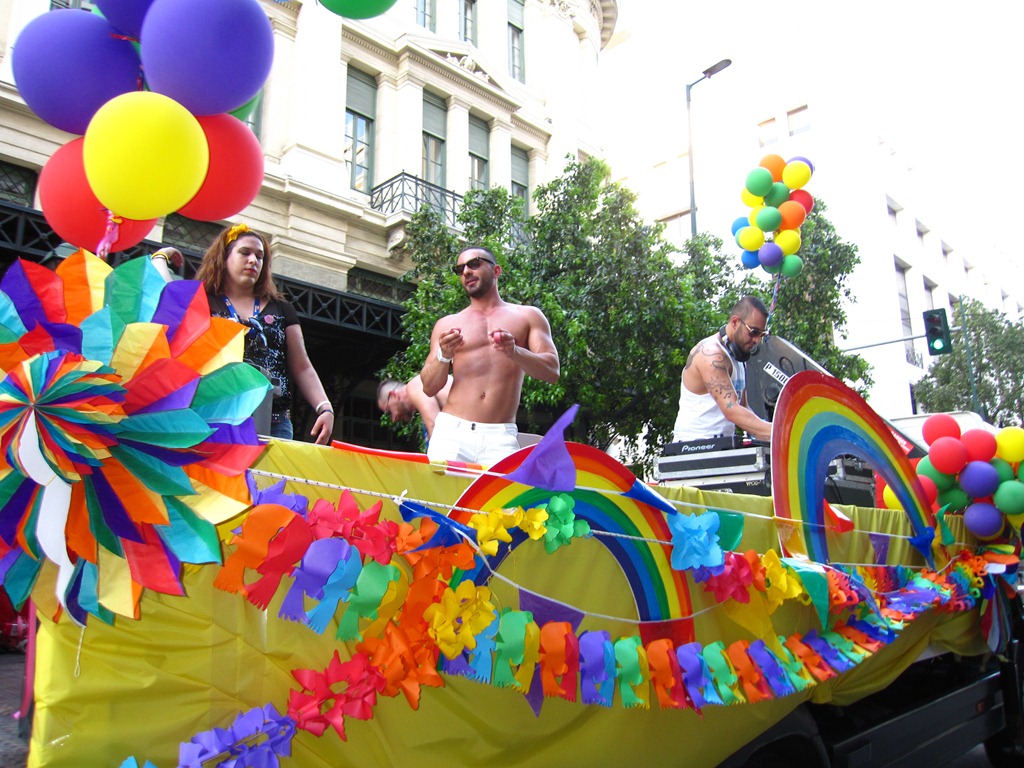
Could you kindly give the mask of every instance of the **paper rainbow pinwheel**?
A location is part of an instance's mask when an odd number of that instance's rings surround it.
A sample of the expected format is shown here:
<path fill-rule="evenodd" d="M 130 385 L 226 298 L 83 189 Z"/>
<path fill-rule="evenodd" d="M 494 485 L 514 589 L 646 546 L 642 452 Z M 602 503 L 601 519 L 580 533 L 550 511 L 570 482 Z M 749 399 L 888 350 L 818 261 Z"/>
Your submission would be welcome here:
<path fill-rule="evenodd" d="M 109 623 L 115 614 L 136 617 L 142 588 L 181 595 L 180 563 L 220 562 L 221 553 L 215 525 L 247 508 L 249 497 L 243 474 L 261 451 L 251 416 L 270 386 L 263 375 L 241 361 L 243 329 L 233 322 L 211 317 L 202 284 L 191 281 L 166 283 L 147 259 L 136 259 L 113 269 L 94 256 L 79 250 L 53 271 L 32 262 L 16 261 L 0 281 L 0 563 L 5 587 L 18 603 L 51 582 L 60 606 L 79 624 L 92 614 Z"/>

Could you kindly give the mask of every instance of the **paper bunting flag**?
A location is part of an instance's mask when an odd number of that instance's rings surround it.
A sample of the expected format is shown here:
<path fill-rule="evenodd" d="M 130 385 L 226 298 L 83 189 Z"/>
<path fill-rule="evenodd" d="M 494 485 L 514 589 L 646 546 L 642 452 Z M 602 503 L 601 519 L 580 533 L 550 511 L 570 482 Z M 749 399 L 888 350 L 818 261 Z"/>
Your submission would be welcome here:
<path fill-rule="evenodd" d="M 108 622 L 112 612 L 135 617 L 141 587 L 181 595 L 180 563 L 217 561 L 220 557 L 212 525 L 244 507 L 248 495 L 235 489 L 235 480 L 262 450 L 251 427 L 251 413 L 270 385 L 236 354 L 223 356 L 217 365 L 199 369 L 170 351 L 182 347 L 174 341 L 185 328 L 190 344 L 223 349 L 222 340 L 208 338 L 213 323 L 199 283 L 178 287 L 165 283 L 146 258 L 130 261 L 114 269 L 81 250 L 63 261 L 55 272 L 30 262 L 16 261 L 0 281 L 0 527 L 0 535 L 9 546 L 17 541 L 28 556 L 50 559 L 57 567 L 56 599 L 78 622 L 93 614 Z M 118 584 L 111 567 L 131 575 L 130 600 L 114 598 L 115 589 L 97 590 L 97 583 Z M 4 580 L 24 601 L 30 568 L 20 566 Z M 165 291 L 179 298 L 190 296 L 189 301 L 163 301 Z M 104 552 L 122 560 L 120 567 Z M 77 567 L 80 558 L 92 567 Z"/>

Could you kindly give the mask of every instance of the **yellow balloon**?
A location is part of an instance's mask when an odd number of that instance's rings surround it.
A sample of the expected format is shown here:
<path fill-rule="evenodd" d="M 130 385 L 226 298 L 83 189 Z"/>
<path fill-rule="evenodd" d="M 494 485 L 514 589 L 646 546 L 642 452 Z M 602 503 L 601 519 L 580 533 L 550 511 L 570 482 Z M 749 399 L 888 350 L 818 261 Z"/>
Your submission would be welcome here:
<path fill-rule="evenodd" d="M 92 118 L 84 135 L 83 159 L 86 176 L 92 191 L 103 205 L 118 215 L 137 220 L 156 218 L 175 211 L 193 198 L 205 180 L 209 164 L 209 148 L 202 126 L 186 108 L 171 98 L 155 92 L 139 91 L 120 95 L 105 103 Z"/>
<path fill-rule="evenodd" d="M 774 241 L 782 250 L 784 255 L 790 255 L 794 254 L 799 250 L 802 241 L 798 230 L 779 230 L 774 237 Z"/>
<path fill-rule="evenodd" d="M 782 181 L 790 190 L 802 188 L 810 180 L 812 173 L 810 166 L 804 162 L 797 159 L 786 164 L 782 172 Z"/>
<path fill-rule="evenodd" d="M 750 226 L 741 229 L 737 232 L 736 241 L 741 248 L 748 251 L 756 251 L 765 243 L 765 235 L 763 231 L 755 226 Z"/>
<path fill-rule="evenodd" d="M 891 509 L 901 509 L 902 505 L 895 493 L 889 485 L 884 485 L 882 493 L 882 501 L 886 508 Z"/>
<path fill-rule="evenodd" d="M 996 442 L 997 446 L 996 457 L 1001 458 L 1011 464 L 1016 464 L 1024 460 L 1024 428 L 1013 426 L 1002 428 L 996 435 Z"/>
<path fill-rule="evenodd" d="M 744 204 L 751 208 L 764 205 L 764 197 L 754 195 L 745 188 L 743 188 L 741 192 L 741 198 Z"/>
<path fill-rule="evenodd" d="M 748 218 L 749 224 L 756 227 L 756 222 L 757 214 L 767 206 L 759 204 L 752 208 Z"/>

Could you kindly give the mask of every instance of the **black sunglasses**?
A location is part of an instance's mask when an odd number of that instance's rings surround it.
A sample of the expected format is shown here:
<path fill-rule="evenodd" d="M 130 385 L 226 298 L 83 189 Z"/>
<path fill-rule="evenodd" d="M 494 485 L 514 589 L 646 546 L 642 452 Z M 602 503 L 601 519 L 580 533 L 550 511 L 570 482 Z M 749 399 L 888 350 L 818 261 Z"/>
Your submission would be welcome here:
<path fill-rule="evenodd" d="M 487 263 L 493 266 L 496 263 L 483 257 L 475 257 L 462 264 L 457 264 L 452 266 L 453 273 L 458 276 L 462 276 L 466 268 L 468 268 L 474 271 L 480 268 L 482 263 Z"/>
<path fill-rule="evenodd" d="M 268 347 L 268 342 L 263 328 L 258 317 L 253 316 L 245 319 L 242 324 L 250 327 L 247 335 L 251 340 L 257 350 L 266 350 Z"/>
<path fill-rule="evenodd" d="M 745 322 L 741 320 L 741 322 L 747 329 L 751 337 L 755 339 L 768 334 L 767 329 L 763 329 L 755 327 L 752 327 Z"/>

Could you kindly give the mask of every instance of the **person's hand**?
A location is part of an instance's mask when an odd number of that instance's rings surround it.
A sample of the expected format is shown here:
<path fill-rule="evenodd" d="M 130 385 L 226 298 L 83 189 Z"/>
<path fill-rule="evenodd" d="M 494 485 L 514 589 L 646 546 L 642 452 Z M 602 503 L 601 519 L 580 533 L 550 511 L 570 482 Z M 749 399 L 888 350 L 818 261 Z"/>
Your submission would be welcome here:
<path fill-rule="evenodd" d="M 333 411 L 329 410 L 324 410 L 317 418 L 310 433 L 316 444 L 323 445 L 328 443 L 333 433 L 334 421 L 335 417 Z"/>
<path fill-rule="evenodd" d="M 151 259 L 163 257 L 171 266 L 177 269 L 183 265 L 183 255 L 177 248 L 167 246 L 157 250 L 152 254 Z"/>
<path fill-rule="evenodd" d="M 453 358 L 456 351 L 464 342 L 460 328 L 452 328 L 440 334 L 438 341 L 440 352 L 443 357 L 449 359 Z"/>
<path fill-rule="evenodd" d="M 515 336 L 510 332 L 503 329 L 496 329 L 491 332 L 491 342 L 494 349 L 510 356 L 514 354 L 516 346 Z"/>

